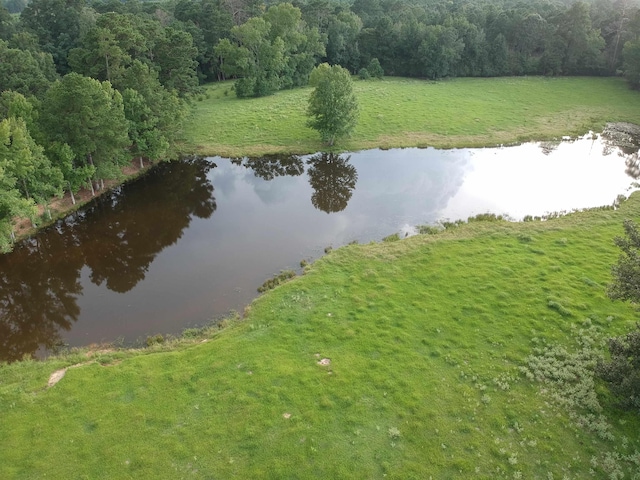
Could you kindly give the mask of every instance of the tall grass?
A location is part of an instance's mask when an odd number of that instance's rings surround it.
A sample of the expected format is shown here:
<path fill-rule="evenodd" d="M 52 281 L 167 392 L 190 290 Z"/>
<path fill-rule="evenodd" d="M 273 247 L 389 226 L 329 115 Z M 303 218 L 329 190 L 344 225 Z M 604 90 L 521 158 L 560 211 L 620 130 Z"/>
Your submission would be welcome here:
<path fill-rule="evenodd" d="M 581 426 L 565 404 L 551 401 L 536 382 L 521 373 L 541 346 L 572 345 L 576 330 L 586 319 L 606 335 L 618 334 L 632 326 L 638 316 L 632 307 L 606 299 L 605 289 L 617 252 L 611 238 L 622 233 L 623 218 L 640 218 L 640 195 L 634 195 L 617 210 L 594 210 L 548 220 L 527 222 L 475 221 L 401 240 L 343 247 L 332 252 L 306 269 L 307 273 L 273 289 L 255 301 L 244 319 L 189 346 L 156 345 L 141 351 L 97 353 L 89 357 L 79 352 L 41 363 L 28 361 L 0 367 L 0 478 L 293 478 L 571 478 L 614 478 L 621 471 L 629 478 L 638 473 L 634 453 L 640 450 L 640 418 L 614 409 L 604 390 L 597 390 L 611 437 Z M 76 364 L 56 386 L 46 388 L 48 376 L 55 370 Z"/>
<path fill-rule="evenodd" d="M 388 77 L 381 81 L 355 81 L 355 89 L 360 105 L 360 120 L 351 138 L 340 141 L 336 148 L 353 151 L 370 148 L 430 146 L 443 147 L 486 146 L 583 134 L 591 130 L 601 130 L 607 121 L 626 121 L 640 123 L 640 94 L 630 90 L 622 79 L 577 77 L 562 78 L 529 77 L 489 78 L 467 78 L 436 82 Z M 317 133 L 305 126 L 307 99 L 311 90 L 306 88 L 278 92 L 272 96 L 256 99 L 237 99 L 231 91 L 232 83 L 224 82 L 207 85 L 200 101 L 194 101 L 192 115 L 185 128 L 184 150 L 190 153 L 227 156 L 258 155 L 266 153 L 309 153 L 324 149 Z"/>

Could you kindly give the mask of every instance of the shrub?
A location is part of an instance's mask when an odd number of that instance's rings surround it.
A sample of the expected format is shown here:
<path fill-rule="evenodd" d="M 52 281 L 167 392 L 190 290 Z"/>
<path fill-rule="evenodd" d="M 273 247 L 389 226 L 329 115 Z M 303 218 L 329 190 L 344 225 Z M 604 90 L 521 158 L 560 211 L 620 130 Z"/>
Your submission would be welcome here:
<path fill-rule="evenodd" d="M 284 270 L 277 275 L 270 279 L 264 282 L 262 286 L 258 287 L 258 292 L 262 293 L 272 289 L 279 285 L 296 276 L 295 272 L 291 270 Z"/>
<path fill-rule="evenodd" d="M 629 409 L 637 409 L 640 414 L 640 324 L 638 324 L 636 330 L 622 336 L 610 338 L 608 342 L 608 347 L 611 358 L 610 362 L 599 361 L 596 370 L 597 374 L 604 380 L 622 408 Z"/>
<path fill-rule="evenodd" d="M 371 76 L 369 72 L 366 68 L 362 67 L 358 72 L 358 75 L 361 80 L 366 80 L 371 78 Z"/>
<path fill-rule="evenodd" d="M 370 76 L 375 78 L 382 79 L 384 75 L 384 73 L 383 69 L 380 64 L 379 60 L 377 58 L 373 58 L 370 62 L 368 67 L 367 68 L 368 72 Z"/>
<path fill-rule="evenodd" d="M 503 215 L 498 215 L 491 213 L 481 213 L 483 214 L 478 214 L 474 216 L 469 217 L 468 220 L 469 223 L 474 222 L 492 222 L 503 221 L 504 219 Z"/>
<path fill-rule="evenodd" d="M 634 302 L 640 302 L 640 233 L 636 224 L 630 220 L 624 220 L 625 237 L 615 237 L 614 242 L 622 251 L 617 264 L 612 267 L 613 282 L 609 285 L 608 294 L 611 299 L 617 299 Z"/>
<path fill-rule="evenodd" d="M 443 228 L 437 226 L 425 225 L 420 225 L 419 227 L 418 225 L 418 230 L 419 234 L 435 235 L 443 231 Z"/>

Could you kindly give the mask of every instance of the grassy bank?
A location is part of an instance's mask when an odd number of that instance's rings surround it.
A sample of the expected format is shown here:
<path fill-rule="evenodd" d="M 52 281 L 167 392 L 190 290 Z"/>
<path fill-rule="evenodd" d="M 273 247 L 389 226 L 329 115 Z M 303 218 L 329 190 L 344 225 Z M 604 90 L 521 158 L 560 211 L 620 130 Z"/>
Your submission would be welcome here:
<path fill-rule="evenodd" d="M 552 401 L 553 387 L 528 380 L 519 370 L 536 346 L 557 343 L 571 345 L 586 318 L 606 336 L 628 330 L 638 317 L 632 307 L 606 299 L 604 288 L 618 253 L 611 238 L 622 233 L 623 218 L 640 219 L 640 195 L 634 195 L 617 210 L 588 211 L 539 223 L 473 222 L 433 235 L 418 236 L 394 242 L 343 247 L 316 262 L 305 274 L 256 299 L 243 320 L 200 341 L 162 352 L 164 346 L 131 352 L 75 353 L 45 362 L 24 362 L 0 367 L 0 478 L 240 478 L 546 478 L 608 478 L 617 467 L 629 474 L 637 467 L 623 457 L 639 450 L 640 418 L 614 410 L 603 389 L 599 392 L 614 440 L 575 425 L 580 413 Z M 47 389 L 50 373 L 71 365 L 63 379 Z"/>
<path fill-rule="evenodd" d="M 430 146 L 446 148 L 469 146 L 486 146 L 583 134 L 592 129 L 599 132 L 607 121 L 626 121 L 640 124 L 640 94 L 630 90 L 622 78 L 571 77 L 567 78 L 525 77 L 503 78 L 466 78 L 435 82 L 387 77 L 382 81 L 355 81 L 355 90 L 360 103 L 360 121 L 352 137 L 339 142 L 338 148 L 347 151 L 375 148 Z M 324 149 L 316 132 L 305 126 L 305 112 L 310 88 L 305 88 L 279 92 L 272 96 L 256 99 L 237 99 L 231 90 L 232 82 L 209 84 L 200 100 L 195 102 L 191 118 L 185 126 L 186 137 L 184 151 L 206 155 L 239 156 L 257 156 L 267 153 L 309 153 Z"/>

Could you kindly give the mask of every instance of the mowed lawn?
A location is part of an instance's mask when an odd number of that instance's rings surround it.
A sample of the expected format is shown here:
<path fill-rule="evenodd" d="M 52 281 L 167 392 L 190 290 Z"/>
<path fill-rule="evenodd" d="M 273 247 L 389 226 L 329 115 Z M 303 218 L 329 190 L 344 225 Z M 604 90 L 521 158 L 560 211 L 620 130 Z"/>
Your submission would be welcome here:
<path fill-rule="evenodd" d="M 76 352 L 44 362 L 27 361 L 0 367 L 0 479 L 181 479 L 318 479 L 611 478 L 623 471 L 628 479 L 638 472 L 640 417 L 616 410 L 601 384 L 596 388 L 613 438 L 608 440 L 577 424 L 583 412 L 553 401 L 554 387 L 529 380 L 520 369 L 537 346 L 560 344 L 572 351 L 585 321 L 606 336 L 630 330 L 638 317 L 631 305 L 609 301 L 604 291 L 618 253 L 611 239 L 622 232 L 623 218 L 640 219 L 640 195 L 634 195 L 617 210 L 593 210 L 537 223 L 472 222 L 434 234 L 394 241 L 343 247 L 320 259 L 302 275 L 256 299 L 243 317 L 224 330 L 207 332 L 204 338 L 135 351 Z M 74 365 L 56 385 L 46 388 L 53 371 Z"/>
<path fill-rule="evenodd" d="M 640 122 L 640 94 L 629 89 L 623 78 L 577 77 L 548 78 L 544 77 L 464 78 L 434 82 L 430 81 L 386 77 L 382 80 L 354 81 L 354 88 L 360 104 L 360 120 L 352 136 L 339 141 L 335 148 L 345 151 L 379 148 L 430 146 L 446 148 L 472 146 L 487 146 L 584 134 L 591 130 L 600 131 L 607 121 Z M 307 101 L 311 88 L 302 88 L 278 92 L 271 96 L 255 99 L 237 99 L 232 89 L 232 81 L 205 85 L 203 94 L 193 102 L 192 114 L 185 125 L 183 150 L 189 153 L 229 156 L 258 156 L 269 153 L 308 153 L 323 150 L 318 134 L 305 126 Z"/>

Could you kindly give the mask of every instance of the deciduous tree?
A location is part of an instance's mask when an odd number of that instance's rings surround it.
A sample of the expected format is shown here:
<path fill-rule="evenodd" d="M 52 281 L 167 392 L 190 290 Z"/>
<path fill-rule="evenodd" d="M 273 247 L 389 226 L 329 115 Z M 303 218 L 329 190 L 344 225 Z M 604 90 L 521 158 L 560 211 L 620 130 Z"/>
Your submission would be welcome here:
<path fill-rule="evenodd" d="M 336 138 L 349 135 L 356 126 L 358 117 L 358 103 L 353 88 L 351 77 L 347 70 L 337 65 L 331 66 L 325 63 L 315 68 L 311 73 L 310 85 L 315 87 L 309 98 L 307 113 L 310 118 L 306 124 L 320 133 L 322 140 L 329 145 L 333 145 Z"/>

